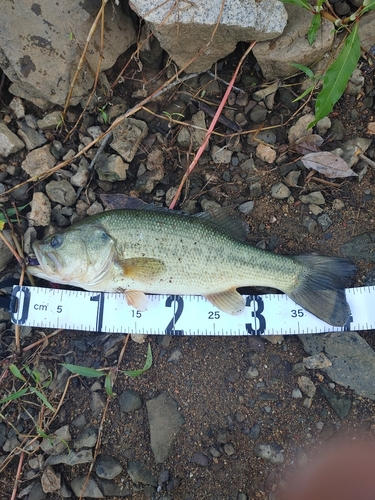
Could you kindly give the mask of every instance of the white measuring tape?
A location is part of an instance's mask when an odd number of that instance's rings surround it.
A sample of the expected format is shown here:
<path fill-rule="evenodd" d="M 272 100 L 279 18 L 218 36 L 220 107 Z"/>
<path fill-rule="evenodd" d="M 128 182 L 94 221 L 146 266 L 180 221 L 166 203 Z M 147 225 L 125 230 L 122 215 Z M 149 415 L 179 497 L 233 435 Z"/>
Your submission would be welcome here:
<path fill-rule="evenodd" d="M 368 330 L 375 329 L 375 286 L 346 289 L 346 297 L 351 309 L 350 319 L 344 327 L 332 327 L 306 311 L 285 295 L 281 294 L 257 295 L 245 295 L 246 305 L 244 312 L 237 317 L 221 312 L 201 296 L 148 295 L 149 303 L 147 312 L 140 312 L 127 305 L 124 294 L 64 290 L 23 286 L 14 286 L 12 293 L 12 323 L 35 327 L 117 333 L 188 335 L 215 335 L 219 336 L 238 335 L 277 335 L 310 334 L 349 330 Z"/>

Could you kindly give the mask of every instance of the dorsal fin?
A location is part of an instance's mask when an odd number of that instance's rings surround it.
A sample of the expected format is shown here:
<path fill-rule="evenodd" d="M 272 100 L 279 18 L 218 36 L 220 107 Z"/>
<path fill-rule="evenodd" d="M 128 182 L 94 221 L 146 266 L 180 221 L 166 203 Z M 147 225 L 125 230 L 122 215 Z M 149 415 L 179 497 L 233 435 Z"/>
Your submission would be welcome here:
<path fill-rule="evenodd" d="M 224 208 L 220 208 L 210 213 L 206 212 L 202 212 L 194 215 L 194 217 L 204 219 L 212 225 L 224 231 L 229 234 L 234 238 L 241 241 L 245 241 L 247 234 L 249 230 L 247 223 L 238 217 L 231 217 L 228 213 L 228 209 Z"/>
<path fill-rule="evenodd" d="M 202 212 L 192 215 L 186 213 L 178 210 L 171 210 L 165 207 L 151 203 L 138 207 L 134 208 L 134 210 L 144 210 L 162 212 L 170 214 L 176 214 L 188 217 L 193 217 L 203 219 L 210 224 L 224 231 L 234 238 L 240 241 L 245 241 L 249 229 L 247 223 L 238 217 L 230 217 L 229 212 L 228 214 L 229 207 L 222 207 L 209 212 Z"/>

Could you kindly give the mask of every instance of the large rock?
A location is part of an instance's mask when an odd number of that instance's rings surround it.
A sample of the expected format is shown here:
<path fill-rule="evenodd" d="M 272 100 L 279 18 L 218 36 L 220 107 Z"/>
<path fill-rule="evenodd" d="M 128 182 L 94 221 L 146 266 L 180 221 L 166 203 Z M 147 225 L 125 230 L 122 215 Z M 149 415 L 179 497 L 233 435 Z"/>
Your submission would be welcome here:
<path fill-rule="evenodd" d="M 170 0 L 163 2 L 159 0 L 130 0 L 130 6 L 140 17 L 145 19 L 162 46 L 180 67 L 185 66 L 196 54 L 208 44 L 205 52 L 198 56 L 196 60 L 189 65 L 188 72 L 201 71 L 207 70 L 218 60 L 231 53 L 239 41 L 268 40 L 279 36 L 284 30 L 287 19 L 286 11 L 282 3 L 277 0 L 233 0 L 224 2 L 224 6 L 219 26 L 213 37 L 213 33 L 220 15 L 222 0 L 194 0 L 194 2 L 177 2 Z"/>
<path fill-rule="evenodd" d="M 40 148 L 36 149 L 28 153 L 24 161 L 22 162 L 21 167 L 30 177 L 37 175 L 41 175 L 47 172 L 54 167 L 57 161 L 50 151 L 51 149 L 51 144 L 48 144 Z"/>
<path fill-rule="evenodd" d="M 155 459 L 156 463 L 162 463 L 166 461 L 172 453 L 174 444 L 178 433 L 182 424 L 184 423 L 184 419 L 179 410 L 176 402 L 171 398 L 167 392 L 164 392 L 146 403 L 150 428 L 151 446 Z"/>
<path fill-rule="evenodd" d="M 0 21 L 0 66 L 12 82 L 10 90 L 13 94 L 34 102 L 40 106 L 47 106 L 49 102 L 60 105 L 64 104 L 76 69 L 92 24 L 101 5 L 101 0 L 95 0 L 78 2 L 74 0 L 60 0 L 54 3 L 47 0 L 25 0 L 16 3 L 2 2 Z M 104 56 L 101 69 L 103 71 L 111 67 L 119 56 L 135 41 L 135 32 L 130 19 L 123 14 L 120 7 L 109 1 L 105 11 Z M 100 51 L 100 22 L 86 54 L 86 59 L 74 88 L 72 104 L 77 104 L 87 93 L 92 86 Z"/>
<path fill-rule="evenodd" d="M 375 231 L 369 231 L 358 235 L 352 238 L 341 246 L 341 251 L 344 256 L 349 258 L 362 260 L 366 262 L 375 262 Z"/>
<path fill-rule="evenodd" d="M 310 46 L 307 39 L 307 34 L 311 23 L 312 15 L 308 10 L 289 4 L 286 7 L 288 14 L 288 23 L 282 35 L 275 40 L 257 43 L 253 50 L 254 55 L 262 70 L 263 74 L 267 79 L 284 78 L 293 74 L 297 71 L 290 63 L 295 62 L 308 66 L 322 58 L 325 53 L 330 50 L 334 39 L 334 27 L 332 23 L 323 18 L 314 43 Z"/>
<path fill-rule="evenodd" d="M 375 43 L 375 32 L 374 28 L 375 24 L 375 11 L 373 10 L 361 17 L 359 24 L 359 34 L 361 45 L 365 50 L 369 51 Z"/>
<path fill-rule="evenodd" d="M 300 335 L 305 351 L 312 355 L 324 352 L 328 359 L 332 362 L 332 366 L 321 369 L 331 378 L 329 379 L 343 386 L 352 389 L 359 396 L 375 400 L 375 388 L 374 384 L 375 374 L 375 353 L 366 341 L 356 332 L 337 332 L 320 335 Z"/>
<path fill-rule="evenodd" d="M 10 155 L 16 153 L 25 147 L 24 143 L 10 130 L 8 128 L 3 122 L 0 122 L 0 157 L 6 158 Z"/>

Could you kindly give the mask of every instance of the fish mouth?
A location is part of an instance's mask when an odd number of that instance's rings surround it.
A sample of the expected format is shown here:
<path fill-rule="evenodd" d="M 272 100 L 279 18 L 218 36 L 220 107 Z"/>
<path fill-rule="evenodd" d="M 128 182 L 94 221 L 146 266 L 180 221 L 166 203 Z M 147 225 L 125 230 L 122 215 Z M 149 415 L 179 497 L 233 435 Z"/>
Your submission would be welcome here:
<path fill-rule="evenodd" d="M 54 254 L 50 252 L 42 252 L 37 245 L 34 245 L 33 248 L 35 256 L 29 257 L 28 266 L 29 271 L 36 276 L 43 277 L 50 277 L 56 274 L 59 274 L 62 268 L 61 264 Z"/>
<path fill-rule="evenodd" d="M 53 253 L 48 252 L 47 251 L 45 255 L 48 267 L 52 267 L 53 271 L 58 273 L 59 275 L 62 268 L 62 266 L 60 262 Z M 52 266 L 51 264 L 52 262 Z"/>
<path fill-rule="evenodd" d="M 27 265 L 30 266 L 35 267 L 40 265 L 39 262 L 36 257 L 31 257 L 29 256 L 27 261 Z"/>

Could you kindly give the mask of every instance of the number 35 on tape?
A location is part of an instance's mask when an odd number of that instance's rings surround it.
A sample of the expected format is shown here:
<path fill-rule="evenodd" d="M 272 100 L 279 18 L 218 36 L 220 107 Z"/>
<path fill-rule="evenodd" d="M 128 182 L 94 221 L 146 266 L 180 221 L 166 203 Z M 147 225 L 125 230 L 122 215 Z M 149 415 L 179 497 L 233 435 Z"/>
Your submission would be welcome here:
<path fill-rule="evenodd" d="M 231 316 L 216 309 L 205 298 L 198 296 L 158 295 L 149 295 L 148 311 L 142 312 L 138 311 L 127 305 L 123 294 L 77 291 L 21 286 L 14 286 L 12 293 L 12 321 L 17 324 L 37 327 L 117 333 L 188 335 L 274 335 L 309 334 L 348 330 L 368 330 L 375 329 L 375 287 L 365 287 L 346 289 L 346 296 L 352 313 L 345 327 L 333 327 L 325 323 L 300 307 L 284 294 L 256 295 L 245 295 L 246 309 L 240 316 Z"/>

